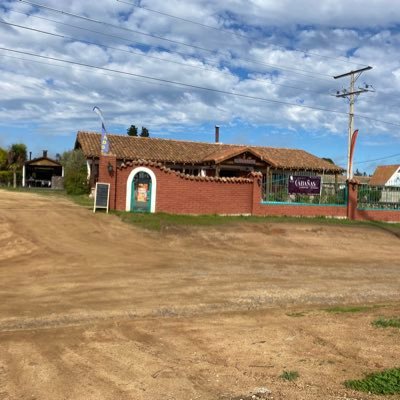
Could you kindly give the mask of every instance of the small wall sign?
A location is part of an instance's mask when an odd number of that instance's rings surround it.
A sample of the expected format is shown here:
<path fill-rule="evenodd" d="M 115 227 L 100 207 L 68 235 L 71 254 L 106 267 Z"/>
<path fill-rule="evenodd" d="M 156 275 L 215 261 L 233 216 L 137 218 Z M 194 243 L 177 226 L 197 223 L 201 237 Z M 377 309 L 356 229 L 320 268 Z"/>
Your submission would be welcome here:
<path fill-rule="evenodd" d="M 298 176 L 290 175 L 288 182 L 288 194 L 299 194 L 316 195 L 320 195 L 321 185 L 321 178 L 317 176 Z"/>

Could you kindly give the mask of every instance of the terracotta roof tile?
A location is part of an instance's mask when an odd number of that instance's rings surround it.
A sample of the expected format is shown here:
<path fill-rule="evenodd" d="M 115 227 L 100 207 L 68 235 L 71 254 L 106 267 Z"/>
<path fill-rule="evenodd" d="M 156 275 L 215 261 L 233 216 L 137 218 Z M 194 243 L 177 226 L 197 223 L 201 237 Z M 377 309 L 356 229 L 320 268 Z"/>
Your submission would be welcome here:
<path fill-rule="evenodd" d="M 201 181 L 208 181 L 230 183 L 252 183 L 253 181 L 252 177 L 259 177 L 259 173 L 250 173 L 249 178 L 239 177 L 226 178 L 224 177 L 211 177 L 207 176 L 203 177 L 195 175 L 191 175 L 179 172 L 166 167 L 159 163 L 151 161 L 139 160 L 134 161 L 129 161 L 119 166 L 119 169 L 123 169 L 129 166 L 137 165 L 144 166 L 150 166 L 158 168 L 165 172 L 174 174 L 179 177 L 185 179 Z"/>
<path fill-rule="evenodd" d="M 218 162 L 235 156 L 243 152 L 248 151 L 262 159 L 275 168 L 293 169 L 306 169 L 336 173 L 344 172 L 342 168 L 302 150 L 254 146 L 236 145 L 173 140 L 167 139 L 134 137 L 126 135 L 117 135 L 109 134 L 110 151 L 121 160 L 136 160 L 140 159 L 150 161 L 196 164 L 207 162 Z M 80 131 L 77 135 L 75 148 L 81 147 L 87 158 L 98 158 L 100 154 L 100 147 L 101 133 Z"/>
<path fill-rule="evenodd" d="M 369 184 L 373 186 L 376 186 L 385 185 L 389 179 L 390 179 L 400 166 L 400 164 L 395 164 L 397 165 L 390 165 L 378 166 L 375 171 L 370 180 Z"/>

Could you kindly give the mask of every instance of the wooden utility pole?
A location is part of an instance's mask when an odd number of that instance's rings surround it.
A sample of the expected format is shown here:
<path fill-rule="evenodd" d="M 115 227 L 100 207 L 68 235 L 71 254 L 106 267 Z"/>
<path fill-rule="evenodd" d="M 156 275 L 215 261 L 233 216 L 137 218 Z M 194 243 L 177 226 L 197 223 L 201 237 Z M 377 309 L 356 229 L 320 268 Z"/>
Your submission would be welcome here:
<path fill-rule="evenodd" d="M 350 160 L 350 152 L 352 136 L 354 131 L 354 108 L 356 97 L 362 93 L 372 91 L 370 86 L 366 85 L 363 87 L 355 88 L 355 83 L 359 77 L 364 71 L 370 70 L 373 68 L 370 66 L 367 67 L 336 76 L 334 76 L 334 79 L 344 78 L 342 77 L 350 76 L 350 88 L 346 90 L 345 88 L 341 91 L 337 91 L 336 97 L 344 98 L 345 97 L 349 99 L 349 114 L 348 137 L 348 142 L 347 165 L 347 179 L 352 179 L 353 175 L 352 166 Z"/>

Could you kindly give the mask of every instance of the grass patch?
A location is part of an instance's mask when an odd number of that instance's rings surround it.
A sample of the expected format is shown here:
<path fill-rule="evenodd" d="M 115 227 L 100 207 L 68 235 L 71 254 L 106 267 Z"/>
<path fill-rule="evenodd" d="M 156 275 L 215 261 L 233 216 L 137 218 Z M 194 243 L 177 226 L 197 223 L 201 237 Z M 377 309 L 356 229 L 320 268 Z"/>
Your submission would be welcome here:
<path fill-rule="evenodd" d="M 77 204 L 84 207 L 93 209 L 94 204 L 94 199 L 89 197 L 88 195 L 69 195 L 65 194 L 66 198 L 68 198 L 70 199 Z"/>
<path fill-rule="evenodd" d="M 363 221 L 353 221 L 341 219 L 318 217 L 314 218 L 298 217 L 284 217 L 268 216 L 264 217 L 260 216 L 231 216 L 209 215 L 184 215 L 161 213 L 132 213 L 117 211 L 112 212 L 117 215 L 125 222 L 139 226 L 145 229 L 154 230 L 158 231 L 179 226 L 217 226 L 238 223 L 288 223 L 332 225 L 364 226 L 374 228 L 381 228 L 390 225 L 391 229 L 395 230 L 397 229 L 400 236 L 400 224 L 392 224 Z"/>
<path fill-rule="evenodd" d="M 399 317 L 395 318 L 384 318 L 382 317 L 372 322 L 372 325 L 376 327 L 383 328 L 392 327 L 396 328 L 400 328 L 400 319 Z"/>
<path fill-rule="evenodd" d="M 378 308 L 385 307 L 382 305 L 375 305 L 371 306 L 336 306 L 325 309 L 323 310 L 330 313 L 338 313 L 336 314 L 343 313 L 354 313 L 367 311 Z"/>
<path fill-rule="evenodd" d="M 373 307 L 363 306 L 336 306 L 324 310 L 327 312 L 332 313 L 354 313 L 366 311 L 371 309 Z"/>
<path fill-rule="evenodd" d="M 287 316 L 292 317 L 302 317 L 306 316 L 306 313 L 304 312 L 293 312 L 289 313 L 286 313 Z"/>
<path fill-rule="evenodd" d="M 374 394 L 383 395 L 391 395 L 395 394 L 400 393 L 400 368 L 394 368 L 392 369 L 388 369 L 377 373 L 373 373 L 368 375 L 363 379 L 359 380 L 349 380 L 344 382 L 344 385 L 348 388 L 358 391 L 366 392 Z"/>
<path fill-rule="evenodd" d="M 122 221 L 136 225 L 146 229 L 159 231 L 160 230 L 181 226 L 219 226 L 228 224 L 245 222 L 256 223 L 266 222 L 265 218 L 262 218 L 254 216 L 230 216 L 208 215 L 184 215 L 160 213 L 155 213 L 151 214 L 147 213 L 130 213 L 117 211 L 113 211 L 113 213 L 119 216 Z"/>
<path fill-rule="evenodd" d="M 281 379 L 289 381 L 293 381 L 297 379 L 299 377 L 299 373 L 296 371 L 284 371 L 280 376 Z"/>

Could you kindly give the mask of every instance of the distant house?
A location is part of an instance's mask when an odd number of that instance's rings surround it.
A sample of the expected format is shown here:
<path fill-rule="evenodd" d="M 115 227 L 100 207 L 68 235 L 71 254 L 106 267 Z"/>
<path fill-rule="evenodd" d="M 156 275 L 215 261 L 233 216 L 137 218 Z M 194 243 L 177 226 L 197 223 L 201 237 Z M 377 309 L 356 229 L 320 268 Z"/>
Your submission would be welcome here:
<path fill-rule="evenodd" d="M 400 186 L 400 163 L 395 165 L 390 165 L 378 166 L 375 171 L 370 180 L 369 184 L 372 186 Z"/>
<path fill-rule="evenodd" d="M 39 187 L 48 188 L 52 187 L 52 182 L 58 177 L 62 177 L 64 174 L 63 166 L 57 161 L 47 157 L 47 150 L 44 150 L 42 157 L 37 158 L 26 161 L 23 167 L 23 172 L 22 187 Z"/>

